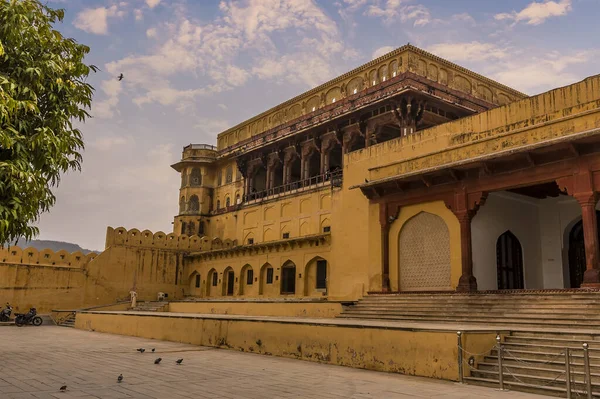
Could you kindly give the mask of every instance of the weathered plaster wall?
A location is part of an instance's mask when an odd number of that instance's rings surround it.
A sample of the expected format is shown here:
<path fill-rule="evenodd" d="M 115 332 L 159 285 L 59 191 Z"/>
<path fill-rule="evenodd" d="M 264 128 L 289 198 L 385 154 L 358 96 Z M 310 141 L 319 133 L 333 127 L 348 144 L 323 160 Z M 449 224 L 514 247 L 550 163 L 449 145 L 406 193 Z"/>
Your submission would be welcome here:
<path fill-rule="evenodd" d="M 497 290 L 496 245 L 498 237 L 509 230 L 519 239 L 522 248 L 524 284 L 526 289 L 539 289 L 544 288 L 541 257 L 540 226 L 537 201 L 524 196 L 503 192 L 499 193 L 491 193 L 472 221 L 473 271 L 478 283 L 478 288 L 482 290 Z"/>
<path fill-rule="evenodd" d="M 198 316 L 182 317 L 166 317 L 84 313 L 77 314 L 76 328 L 88 330 L 223 348 L 360 368 L 452 380 L 458 380 L 456 331 L 422 331 L 356 327 L 344 327 L 315 324 L 262 320 L 258 322 L 229 319 L 202 318 Z M 465 349 L 471 352 L 483 352 L 493 346 L 495 334 L 485 333 L 479 338 L 469 338 L 464 341 Z"/>
<path fill-rule="evenodd" d="M 569 288 L 569 234 L 574 224 L 581 220 L 581 209 L 575 198 L 564 196 L 540 200 L 506 192 L 490 193 L 485 205 L 480 208 L 472 223 L 473 269 L 480 290 L 497 290 L 497 271 L 496 246 L 499 236 L 509 230 L 519 239 L 523 253 L 524 281 L 526 289 L 538 289 Z"/>
<path fill-rule="evenodd" d="M 157 241 L 152 241 L 153 233 L 142 234 L 137 230 L 113 229 L 109 227 L 107 231 L 107 248 L 100 254 L 92 254 L 85 256 L 79 253 L 68 254 L 64 251 L 54 252 L 49 250 L 37 251 L 32 248 L 22 249 L 14 246 L 0 251 L 0 303 L 8 302 L 19 312 L 26 311 L 31 307 L 36 307 L 39 313 L 47 313 L 54 309 L 73 309 L 106 304 L 128 299 L 130 290 L 135 286 L 139 300 L 155 300 L 159 291 L 168 293 L 171 298 L 182 298 L 187 282 L 184 278 L 183 252 L 178 245 L 190 247 L 190 240 L 186 237 L 167 241 L 167 236 L 162 233 L 157 233 Z M 201 242 L 200 238 L 192 238 L 192 244 L 198 246 L 211 244 Z M 212 244 L 221 247 L 223 243 L 219 241 Z"/>
<path fill-rule="evenodd" d="M 44 265 L 7 263 L 3 262 L 0 266 L 0 304 L 10 303 L 13 307 L 13 313 L 26 313 L 31 307 L 35 307 L 39 313 L 47 313 L 58 306 L 79 308 L 82 300 L 85 277 L 82 268 L 75 268 Z"/>
<path fill-rule="evenodd" d="M 232 301 L 226 302 L 212 301 L 208 302 L 169 302 L 169 312 L 182 313 L 215 314 L 224 314 L 243 315 L 266 316 L 307 317 L 319 317 L 330 318 L 335 317 L 341 313 L 342 309 L 341 303 L 337 302 L 248 302 L 238 302 Z"/>

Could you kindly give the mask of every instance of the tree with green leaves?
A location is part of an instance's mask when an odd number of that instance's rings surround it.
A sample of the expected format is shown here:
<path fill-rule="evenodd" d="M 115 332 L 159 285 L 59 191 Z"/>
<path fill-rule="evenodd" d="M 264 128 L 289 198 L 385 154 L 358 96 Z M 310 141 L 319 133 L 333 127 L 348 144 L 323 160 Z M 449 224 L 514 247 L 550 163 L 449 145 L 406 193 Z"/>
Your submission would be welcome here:
<path fill-rule="evenodd" d="M 53 27 L 64 19 L 64 10 L 55 10 L 43 4 L 38 0 L 0 0 L 0 246 L 22 237 L 28 240 L 40 233 L 34 224 L 42 213 L 48 211 L 55 201 L 52 189 L 58 185 L 61 174 L 71 170 L 81 170 L 83 144 L 81 131 L 73 124 L 87 119 L 94 89 L 86 81 L 89 74 L 97 69 L 92 65 L 83 64 L 90 47 L 77 43 L 74 39 L 64 37 Z"/>

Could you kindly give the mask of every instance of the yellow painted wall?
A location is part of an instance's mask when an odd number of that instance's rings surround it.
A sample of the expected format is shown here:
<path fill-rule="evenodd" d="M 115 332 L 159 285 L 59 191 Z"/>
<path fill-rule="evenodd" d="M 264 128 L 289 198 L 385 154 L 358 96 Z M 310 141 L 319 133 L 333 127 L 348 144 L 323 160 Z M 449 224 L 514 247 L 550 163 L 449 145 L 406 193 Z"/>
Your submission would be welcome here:
<path fill-rule="evenodd" d="M 264 320 L 256 322 L 242 320 L 188 317 L 166 317 L 108 314 L 96 314 L 84 312 L 77 315 L 75 327 L 80 329 L 223 348 L 360 368 L 451 380 L 458 380 L 457 349 L 456 331 L 421 331 L 335 326 L 292 322 L 288 323 Z M 487 340 L 493 343 L 495 334 L 485 334 Z"/>
<path fill-rule="evenodd" d="M 341 303 L 337 302 L 242 302 L 229 301 L 227 302 L 214 301 L 204 301 L 200 302 L 169 302 L 169 312 L 182 313 L 217 314 L 249 315 L 258 316 L 311 317 L 330 318 L 335 317 L 341 313 L 342 309 Z"/>
<path fill-rule="evenodd" d="M 10 303 L 13 307 L 13 313 L 25 313 L 32 307 L 36 307 L 38 313 L 47 313 L 58 306 L 72 308 L 80 307 L 83 295 L 83 288 L 85 277 L 82 269 L 56 266 L 0 263 L 0 304 Z"/>
<path fill-rule="evenodd" d="M 273 297 L 280 296 L 281 276 L 281 269 L 284 264 L 291 262 L 296 266 L 296 295 L 285 295 L 291 297 L 302 297 L 306 296 L 323 297 L 324 293 L 316 290 L 315 262 L 319 259 L 330 261 L 330 245 L 322 245 L 318 246 L 306 244 L 302 246 L 288 247 L 280 246 L 269 251 L 259 252 L 249 250 L 244 254 L 224 256 L 213 259 L 187 258 L 186 263 L 186 274 L 188 278 L 188 294 L 203 297 L 226 297 L 227 275 L 226 270 L 233 270 L 235 278 L 234 289 L 234 295 L 240 297 Z M 266 270 L 269 266 L 273 268 L 273 281 L 270 285 L 266 283 Z M 251 286 L 247 284 L 247 272 L 250 267 L 253 271 L 254 279 Z M 212 285 L 212 272 L 218 272 L 217 287 Z M 200 287 L 195 288 L 196 274 L 200 275 Z M 336 278 L 331 277 L 329 281 L 343 281 Z M 338 287 L 331 286 L 332 291 Z"/>

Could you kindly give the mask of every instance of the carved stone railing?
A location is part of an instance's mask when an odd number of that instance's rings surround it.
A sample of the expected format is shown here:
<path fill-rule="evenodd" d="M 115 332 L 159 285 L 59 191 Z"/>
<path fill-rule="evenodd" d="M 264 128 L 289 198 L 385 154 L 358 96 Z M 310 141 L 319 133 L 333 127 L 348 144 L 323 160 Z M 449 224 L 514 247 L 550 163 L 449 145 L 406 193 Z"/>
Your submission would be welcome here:
<path fill-rule="evenodd" d="M 318 187 L 329 185 L 333 187 L 341 187 L 343 180 L 343 174 L 341 170 L 319 175 L 289 183 L 266 190 L 248 193 L 243 196 L 243 203 L 250 203 L 270 199 L 285 194 L 289 194 L 303 191 Z"/>

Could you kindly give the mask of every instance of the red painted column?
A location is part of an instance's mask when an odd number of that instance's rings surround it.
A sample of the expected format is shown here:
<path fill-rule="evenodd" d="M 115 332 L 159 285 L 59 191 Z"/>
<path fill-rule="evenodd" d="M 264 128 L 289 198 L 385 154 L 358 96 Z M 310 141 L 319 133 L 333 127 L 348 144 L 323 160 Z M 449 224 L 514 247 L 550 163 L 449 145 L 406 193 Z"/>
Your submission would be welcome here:
<path fill-rule="evenodd" d="M 389 292 L 391 289 L 389 274 L 389 232 L 391 223 L 397 218 L 399 210 L 399 206 L 392 206 L 391 212 L 388 208 L 388 204 L 384 203 L 379 203 L 379 215 L 381 230 L 381 248 L 382 270 L 382 292 Z"/>
<path fill-rule="evenodd" d="M 461 276 L 457 287 L 457 291 L 468 292 L 477 291 L 477 281 L 473 274 L 472 250 L 471 225 L 472 216 L 470 210 L 462 210 L 455 213 L 460 225 L 461 247 Z"/>
<path fill-rule="evenodd" d="M 598 235 L 598 230 L 596 212 L 596 206 L 598 199 L 598 195 L 595 191 L 590 193 L 574 194 L 582 209 L 582 219 L 586 258 L 586 269 L 583 280 L 582 288 L 600 288 L 599 250 Z"/>
<path fill-rule="evenodd" d="M 461 276 L 456 290 L 463 292 L 477 291 L 477 281 L 473 274 L 472 246 L 471 227 L 471 223 L 472 219 L 476 214 L 480 206 L 484 204 L 488 194 L 484 192 L 478 192 L 468 193 L 466 188 L 463 187 L 454 193 L 453 199 L 447 199 L 446 205 L 450 208 L 457 218 L 460 226 L 461 246 Z"/>

